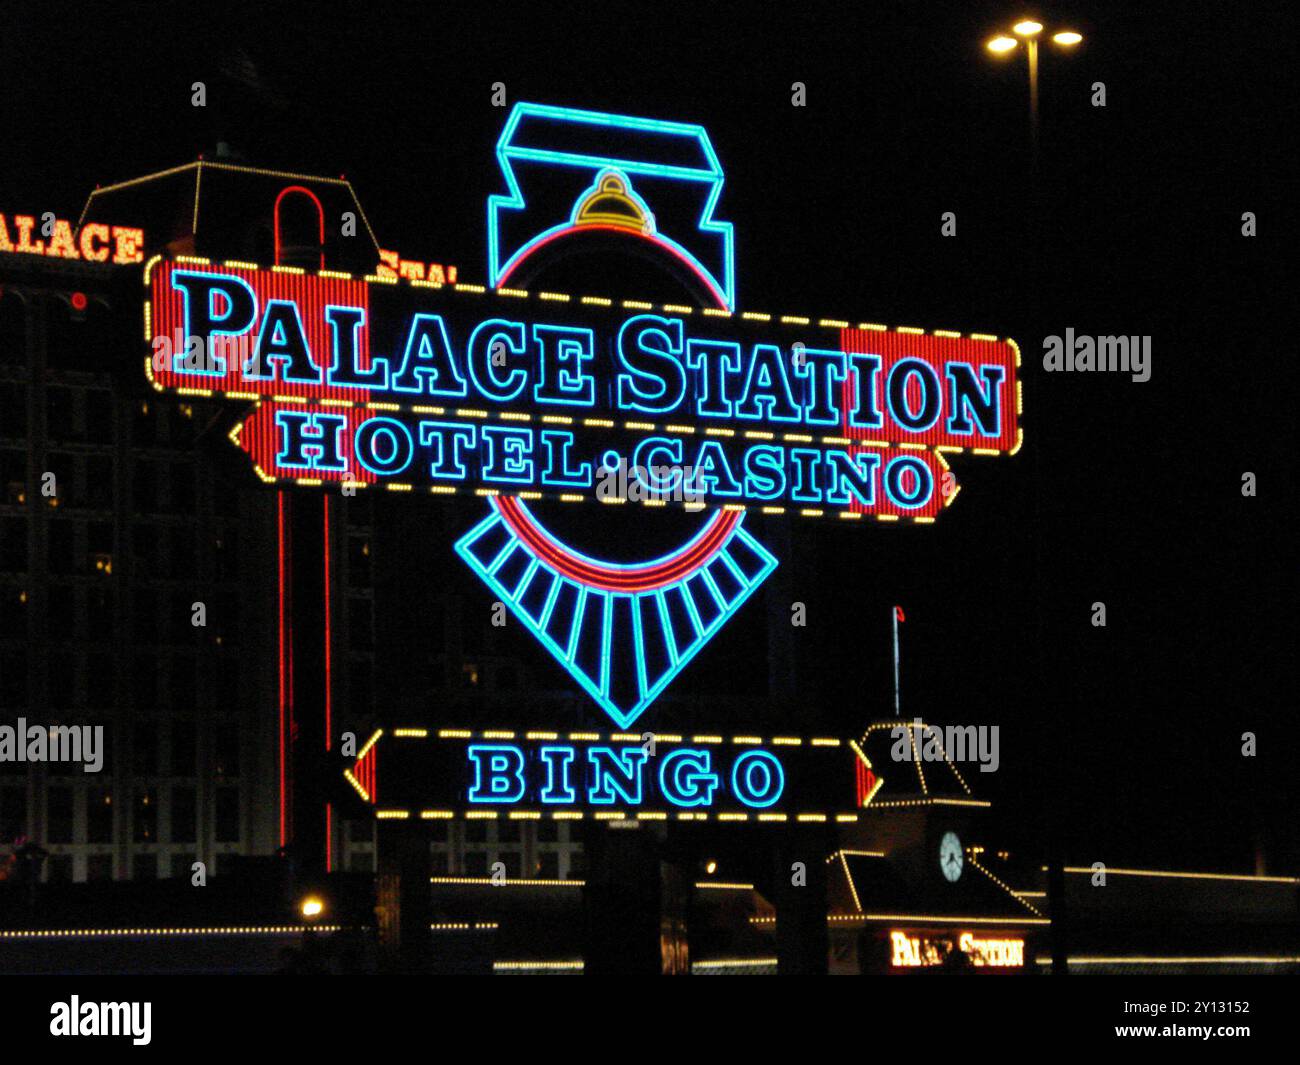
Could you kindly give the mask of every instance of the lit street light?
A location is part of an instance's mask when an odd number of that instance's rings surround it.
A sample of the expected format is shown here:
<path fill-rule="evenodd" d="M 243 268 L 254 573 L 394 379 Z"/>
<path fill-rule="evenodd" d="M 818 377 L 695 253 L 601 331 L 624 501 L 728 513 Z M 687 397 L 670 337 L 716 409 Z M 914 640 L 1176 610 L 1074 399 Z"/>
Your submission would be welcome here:
<path fill-rule="evenodd" d="M 1007 56 L 1018 47 L 1017 36 L 1025 40 L 1029 74 L 1031 139 L 1032 159 L 1035 170 L 1037 163 L 1038 122 L 1038 39 L 1044 30 L 1043 24 L 1035 20 L 1026 18 L 1019 21 L 1011 28 L 1015 36 L 999 34 L 988 41 L 986 47 L 997 56 Z M 1072 30 L 1062 30 L 1054 33 L 1051 39 L 1057 45 L 1066 48 L 1075 46 L 1082 42 L 1082 35 Z"/>
<path fill-rule="evenodd" d="M 1042 237 L 1038 160 L 1038 38 L 1044 31 L 1043 23 L 1024 17 L 1012 27 L 1013 37 L 1003 32 L 985 43 L 989 51 L 1000 57 L 1009 56 L 1019 45 L 1018 37 L 1025 40 L 1029 74 L 1031 151 L 1030 181 L 1031 221 L 1026 249 L 1026 290 L 1029 296 L 1030 320 L 1042 325 L 1041 253 Z M 1067 951 L 1061 925 L 1065 921 L 1064 864 L 1061 858 L 1059 828 L 1052 819 L 1048 824 L 1047 892 L 1053 915 L 1061 914 L 1061 922 L 1053 922 L 1050 939 L 1051 970 L 1056 976 L 1068 972 Z M 1041 526 L 1040 493 L 1034 493 L 1032 514 L 1033 550 L 1032 585 L 1035 591 L 1035 629 L 1042 634 L 1043 562 L 1042 538 L 1037 533 Z M 1066 29 L 1053 32 L 1050 39 L 1061 48 L 1072 48 L 1082 42 L 1082 34 Z M 1046 680 L 1041 665 L 1036 667 L 1032 676 L 1034 686 L 1040 696 L 1046 689 Z M 1042 484 L 1040 449 L 1033 449 L 1032 456 L 1035 483 Z"/>

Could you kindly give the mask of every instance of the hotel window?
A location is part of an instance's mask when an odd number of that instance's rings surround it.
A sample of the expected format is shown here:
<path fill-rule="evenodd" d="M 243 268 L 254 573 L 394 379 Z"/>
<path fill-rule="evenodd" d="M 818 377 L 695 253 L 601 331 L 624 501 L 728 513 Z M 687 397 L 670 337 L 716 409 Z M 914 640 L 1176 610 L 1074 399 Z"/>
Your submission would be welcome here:
<path fill-rule="evenodd" d="M 115 770 L 114 752 L 116 740 L 114 720 L 104 717 L 87 719 L 86 724 L 93 728 L 100 728 L 102 740 L 99 744 L 98 752 L 101 760 L 101 773 L 111 775 Z M 78 779 L 84 780 L 80 765 L 75 767 Z"/>
<path fill-rule="evenodd" d="M 133 663 L 133 697 L 137 708 L 143 710 L 154 710 L 158 704 L 158 665 L 156 656 L 148 654 L 136 654 Z"/>
<path fill-rule="evenodd" d="M 64 855 L 51 855 L 45 860 L 46 876 L 47 882 L 54 883 L 67 883 L 73 880 L 73 860 L 72 855 Z"/>
<path fill-rule="evenodd" d="M 49 706 L 55 710 L 65 710 L 75 705 L 75 687 L 76 673 L 75 660 L 71 655 L 51 653 L 47 659 L 47 691 Z"/>
<path fill-rule="evenodd" d="M 0 571 L 12 573 L 25 572 L 28 566 L 27 522 L 25 518 L 17 517 L 6 517 L 0 520 Z"/>
<path fill-rule="evenodd" d="M 26 453 L 16 449 L 2 449 L 0 453 L 0 503 L 15 505 L 22 505 L 26 500 Z M 0 434 L 5 432 L 4 426 L 0 424 Z"/>
<path fill-rule="evenodd" d="M 158 774 L 158 721 L 146 718 L 134 721 L 132 725 L 132 754 L 133 770 L 136 776 L 153 776 Z"/>
<path fill-rule="evenodd" d="M 194 659 L 186 655 L 173 655 L 170 663 L 169 688 L 172 712 L 192 710 L 196 704 L 196 664 Z M 188 628 L 189 615 L 187 610 L 185 620 Z"/>
<path fill-rule="evenodd" d="M 83 778 L 83 763 L 69 759 L 48 762 L 46 766 L 47 776 L 51 778 L 67 778 L 71 777 L 79 780 Z M 72 721 L 57 713 L 50 715 L 49 723 L 55 725 L 75 726 L 81 723 Z M 72 753 L 80 757 L 84 756 L 84 750 L 80 745 L 80 738 L 70 741 L 78 745 L 72 749 Z"/>
<path fill-rule="evenodd" d="M 27 385 L 0 381 L 0 436 L 12 438 L 24 438 L 27 434 Z M 0 349 L 4 346 L 0 341 Z M 23 357 L 20 353 L 19 360 Z"/>
<path fill-rule="evenodd" d="M 158 596 L 148 588 L 136 587 L 132 594 L 132 621 L 134 636 L 137 643 L 156 643 L 160 619 L 157 610 Z"/>
<path fill-rule="evenodd" d="M 87 861 L 87 881 L 91 882 L 112 880 L 114 868 L 113 858 L 112 854 L 99 853 L 88 856 Z"/>
<path fill-rule="evenodd" d="M 349 675 L 348 680 L 350 709 L 353 714 L 364 715 L 370 712 L 372 701 L 372 665 L 366 658 L 357 657 L 349 660 Z"/>
<path fill-rule="evenodd" d="M 192 463 L 172 463 L 170 470 L 170 512 L 180 514 L 192 514 L 195 509 L 195 469 Z"/>
<path fill-rule="evenodd" d="M 349 646 L 355 650 L 366 650 L 372 648 L 374 643 L 373 626 L 373 605 L 370 599 L 351 597 L 348 600 Z"/>
<path fill-rule="evenodd" d="M 240 730 L 235 723 L 220 723 L 215 726 L 215 749 L 216 753 L 215 768 L 216 776 L 224 778 L 238 777 L 240 772 Z"/>
<path fill-rule="evenodd" d="M 50 584 L 47 588 L 46 636 L 51 643 L 67 643 L 75 639 L 76 605 L 76 589 L 70 585 Z"/>
<path fill-rule="evenodd" d="M 216 794 L 216 812 L 215 843 L 238 843 L 240 839 L 240 802 L 239 789 L 232 787 L 218 787 Z"/>
<path fill-rule="evenodd" d="M 132 551 L 137 569 L 137 576 L 146 578 L 154 576 L 158 568 L 159 556 L 159 527 L 151 524 L 134 524 L 132 534 Z"/>
<path fill-rule="evenodd" d="M 207 628 L 192 625 L 194 614 L 193 604 L 200 601 L 204 604 L 209 625 L 214 613 L 214 607 L 208 596 L 196 593 L 193 588 L 186 590 L 173 590 L 170 594 L 159 597 L 164 601 L 162 624 L 159 635 L 159 642 L 181 647 L 197 643 L 207 635 Z"/>
<path fill-rule="evenodd" d="M 9 843 L 19 835 L 25 833 L 28 828 L 25 784 L 17 786 L 0 787 L 0 842 Z M 7 762 L 0 765 L 6 767 L 16 764 Z M 27 766 L 19 764 L 25 775 Z"/>
<path fill-rule="evenodd" d="M 76 456 L 63 452 L 51 451 L 46 454 L 44 471 L 38 472 L 35 490 L 46 505 L 51 507 L 79 505 L 76 482 Z M 52 487 L 47 487 L 46 472 L 53 475 Z M 51 489 L 54 494 L 46 495 Z"/>
<path fill-rule="evenodd" d="M 191 777 L 196 776 L 196 727 L 194 721 L 186 719 L 174 719 L 171 723 L 171 772 L 173 776 Z"/>
<path fill-rule="evenodd" d="M 367 537 L 353 536 L 349 538 L 349 566 L 348 570 L 349 580 L 354 586 L 370 584 L 371 576 L 371 565 L 370 542 Z"/>
<path fill-rule="evenodd" d="M 72 574 L 76 567 L 75 542 L 76 524 L 69 520 L 54 520 L 49 523 L 48 531 L 47 558 L 50 572 L 63 575 Z"/>
<path fill-rule="evenodd" d="M 9 586 L 0 586 L 0 637 L 23 639 L 27 638 L 27 613 L 28 595 L 25 589 Z M 4 684 L 0 683 L 0 689 Z"/>
<path fill-rule="evenodd" d="M 559 856 L 553 851 L 545 851 L 538 854 L 534 876 L 545 879 L 559 879 Z"/>
<path fill-rule="evenodd" d="M 133 471 L 133 500 L 136 511 L 142 514 L 157 512 L 157 470 L 152 464 L 144 462 L 137 462 Z"/>
<path fill-rule="evenodd" d="M 218 707 L 225 712 L 236 712 L 240 706 L 240 677 L 239 660 L 233 656 L 224 656 L 217 661 L 218 683 Z"/>
<path fill-rule="evenodd" d="M 215 578 L 220 581 L 233 581 L 239 578 L 238 533 L 234 527 L 224 530 L 221 535 L 214 540 L 213 547 Z"/>
<path fill-rule="evenodd" d="M 345 497 L 347 519 L 350 525 L 357 526 L 369 526 L 373 524 L 373 498 L 369 493 L 362 492 L 350 497 Z"/>
<path fill-rule="evenodd" d="M 86 592 L 88 639 L 95 641 L 112 641 L 115 628 L 115 596 L 112 588 L 100 587 L 88 587 Z"/>
<path fill-rule="evenodd" d="M 28 702 L 28 671 L 26 655 L 19 651 L 0 652 L 0 709 L 24 709 Z M 22 624 L 25 636 L 25 606 L 18 601 L 20 593 L 16 590 L 6 590 L 9 594 L 0 594 L 0 636 L 20 634 L 8 631 L 11 625 L 16 629 L 15 621 Z M 25 773 L 25 764 L 0 760 L 0 774 L 16 766 Z M 14 616 L 8 616 L 11 610 Z"/>
<path fill-rule="evenodd" d="M 242 478 L 232 482 L 222 477 L 220 467 L 213 467 L 213 471 L 217 474 L 216 489 L 213 495 L 214 506 L 217 514 L 224 517 L 237 519 L 241 517 L 241 502 L 244 497 L 243 482 Z"/>
<path fill-rule="evenodd" d="M 112 703 L 114 699 L 118 665 L 118 657 L 112 648 L 88 651 L 86 658 L 85 689 L 86 695 L 83 701 L 87 706 L 96 703 Z"/>
<path fill-rule="evenodd" d="M 47 841 L 52 844 L 67 844 L 73 842 L 73 814 L 74 794 L 71 787 L 63 786 L 52 786 L 47 789 Z"/>
<path fill-rule="evenodd" d="M 192 404 L 182 403 L 169 412 L 168 423 L 171 441 L 175 444 L 187 445 L 193 442 L 195 435 L 194 417 Z"/>
<path fill-rule="evenodd" d="M 152 789 L 139 789 L 135 796 L 133 823 L 133 840 L 137 842 L 151 843 L 157 841 L 157 792 Z"/>
<path fill-rule="evenodd" d="M 46 394 L 46 422 L 47 436 L 52 440 L 63 441 L 74 438 L 74 394 L 71 389 L 56 387 L 48 387 Z"/>
<path fill-rule="evenodd" d="M 87 483 L 86 499 L 89 506 L 98 509 L 106 510 L 112 507 L 114 495 L 113 466 L 112 458 L 107 455 L 89 455 L 86 461 L 86 473 Z"/>
<path fill-rule="evenodd" d="M 82 312 L 76 312 L 66 303 L 61 300 L 53 300 L 47 305 L 49 310 L 46 361 L 48 366 L 63 369 L 88 370 L 93 369 L 93 361 L 90 356 L 89 331 Z"/>
<path fill-rule="evenodd" d="M 159 420 L 156 405 L 148 400 L 141 400 L 135 410 L 133 421 L 133 443 L 139 447 L 150 447 L 156 445 L 158 424 Z"/>
<path fill-rule="evenodd" d="M 27 710 L 27 655 L 19 650 L 0 651 L 0 710 Z M 0 775 L 5 773 L 26 775 L 27 767 L 25 762 L 0 761 Z M 5 623 L 12 624 L 13 619 L 0 612 L 0 635 L 18 635 L 5 629 Z M 9 600 L 8 595 L 9 589 L 0 589 L 0 611 L 8 610 Z M 5 713 L 5 718 L 18 716 Z"/>
<path fill-rule="evenodd" d="M 231 589 L 218 589 L 208 594 L 208 626 L 212 639 L 220 645 L 234 647 L 238 645 L 241 628 L 240 623 L 240 599 Z"/>
<path fill-rule="evenodd" d="M 158 857 L 156 853 L 137 852 L 133 856 L 133 879 L 140 880 L 156 880 L 158 876 Z"/>
<path fill-rule="evenodd" d="M 486 876 L 488 872 L 487 853 L 477 849 L 476 851 L 467 851 L 464 856 L 464 875 L 477 877 Z"/>
<path fill-rule="evenodd" d="M 207 591 L 200 592 L 192 586 L 186 590 L 176 590 L 169 595 L 166 622 L 167 642 L 177 647 L 191 646 L 210 641 L 214 635 L 220 631 L 219 624 L 222 613 L 214 595 Z M 204 604 L 207 626 L 194 626 L 193 621 L 195 616 L 194 605 L 197 601 Z"/>
<path fill-rule="evenodd" d="M 193 531 L 187 528 L 173 527 L 170 531 L 170 557 L 169 576 L 173 579 L 188 579 L 194 575 L 195 565 L 195 539 Z"/>
<path fill-rule="evenodd" d="M 173 844 L 186 843 L 195 843 L 197 836 L 197 813 L 196 790 L 193 786 L 174 786 L 171 791 L 171 820 L 170 839 Z"/>
<path fill-rule="evenodd" d="M 111 790 L 106 787 L 95 787 L 88 790 L 86 796 L 87 807 L 86 811 L 87 843 L 111 843 L 113 839 L 113 802 Z"/>
<path fill-rule="evenodd" d="M 113 398 L 110 392 L 98 389 L 92 389 L 85 392 L 87 437 L 96 443 L 112 443 L 114 435 L 114 417 Z"/>

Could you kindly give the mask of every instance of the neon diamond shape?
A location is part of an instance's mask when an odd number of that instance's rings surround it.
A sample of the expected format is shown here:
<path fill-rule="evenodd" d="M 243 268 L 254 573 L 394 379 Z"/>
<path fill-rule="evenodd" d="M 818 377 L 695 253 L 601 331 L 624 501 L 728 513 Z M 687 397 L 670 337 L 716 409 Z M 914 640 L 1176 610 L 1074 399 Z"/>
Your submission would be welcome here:
<path fill-rule="evenodd" d="M 632 725 L 776 568 L 777 559 L 743 528 L 743 512 L 718 510 L 693 540 L 678 551 L 649 563 L 627 566 L 593 560 L 560 543 L 538 525 L 521 500 L 492 496 L 493 511 L 455 543 L 456 552 L 621 729 Z"/>

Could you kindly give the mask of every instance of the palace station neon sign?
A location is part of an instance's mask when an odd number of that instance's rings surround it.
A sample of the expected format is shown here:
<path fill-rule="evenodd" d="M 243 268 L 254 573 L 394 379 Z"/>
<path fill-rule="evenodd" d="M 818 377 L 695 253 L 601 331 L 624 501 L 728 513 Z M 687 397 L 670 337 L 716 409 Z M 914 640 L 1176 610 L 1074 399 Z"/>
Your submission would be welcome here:
<path fill-rule="evenodd" d="M 150 260 L 145 269 L 147 374 L 157 390 L 244 402 L 249 411 L 231 435 L 265 482 L 316 487 L 332 485 L 484 498 L 486 514 L 454 544 L 459 555 L 620 728 L 629 728 L 771 573 L 778 561 L 744 526 L 750 512 L 823 520 L 932 523 L 958 494 L 947 456 L 1016 454 L 1022 441 L 1018 350 L 1013 340 L 811 316 L 736 310 L 731 226 L 714 218 L 723 175 L 703 127 L 520 103 L 511 115 L 496 152 L 509 193 L 489 198 L 489 287 L 187 258 Z M 655 245 L 701 279 L 715 306 L 651 303 L 622 294 L 527 291 L 509 286 L 517 268 L 540 248 L 594 228 Z M 584 504 L 599 523 L 602 502 L 701 511 L 684 544 L 659 558 L 593 559 L 555 535 L 535 513 L 538 500 Z M 510 749 L 466 754 L 481 775 L 469 801 L 510 803 L 550 787 L 538 776 L 576 765 L 630 782 L 636 755 Z M 778 755 L 726 767 L 679 758 L 685 776 L 661 773 L 651 783 L 669 804 L 691 790 L 679 781 L 718 774 L 716 790 L 742 804 L 783 776 Z M 675 216 L 655 193 L 671 185 L 695 196 L 686 214 Z M 603 499 L 597 488 L 613 469 L 641 491 Z M 540 206 L 547 187 L 573 205 L 556 216 Z"/>

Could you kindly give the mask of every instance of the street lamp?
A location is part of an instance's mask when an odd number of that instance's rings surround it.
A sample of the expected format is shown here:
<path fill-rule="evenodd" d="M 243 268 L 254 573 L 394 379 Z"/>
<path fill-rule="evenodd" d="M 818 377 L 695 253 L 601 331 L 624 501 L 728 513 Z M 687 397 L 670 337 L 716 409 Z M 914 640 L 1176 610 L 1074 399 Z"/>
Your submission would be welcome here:
<path fill-rule="evenodd" d="M 1026 280 L 1033 316 L 1040 320 L 1041 288 L 1039 265 L 1042 236 L 1039 221 L 1040 210 L 1038 178 L 1038 38 L 1045 27 L 1035 19 L 1023 18 L 1012 27 L 1012 32 L 1026 41 L 1030 87 L 1031 154 L 1030 181 L 1032 212 L 1031 238 L 1027 243 Z M 1052 819 L 1048 825 L 1048 899 L 1063 910 L 1064 888 L 1063 864 L 1060 858 L 1059 830 Z M 1053 974 L 1064 974 L 1068 969 L 1064 941 L 1058 924 L 1054 924 L 1051 948 Z M 985 46 L 998 57 L 1010 55 L 1018 46 L 1016 37 L 1003 33 L 989 40 Z M 1068 49 L 1081 44 L 1083 37 L 1077 31 L 1065 29 L 1052 32 L 1051 39 L 1057 46 Z M 1039 538 L 1035 538 L 1032 578 L 1034 588 L 1042 588 L 1042 555 Z M 1035 482 L 1040 478 L 1040 449 L 1031 449 Z M 1040 692 L 1045 690 L 1045 678 L 1041 669 L 1034 673 L 1034 684 Z M 1038 496 L 1035 495 L 1032 521 L 1035 529 L 1040 526 Z M 1041 614 L 1037 624 L 1042 625 Z"/>
<path fill-rule="evenodd" d="M 1018 47 L 1017 37 L 1025 39 L 1028 62 L 1030 97 L 1031 145 L 1035 167 L 1037 158 L 1038 124 L 1038 38 L 1044 31 L 1043 24 L 1033 19 L 1024 18 L 1012 26 L 1013 35 L 999 34 L 988 41 L 986 47 L 996 55 L 1007 56 Z M 1053 33 L 1051 40 L 1057 45 L 1066 48 L 1075 46 L 1082 42 L 1082 35 L 1074 30 L 1061 30 Z"/>

